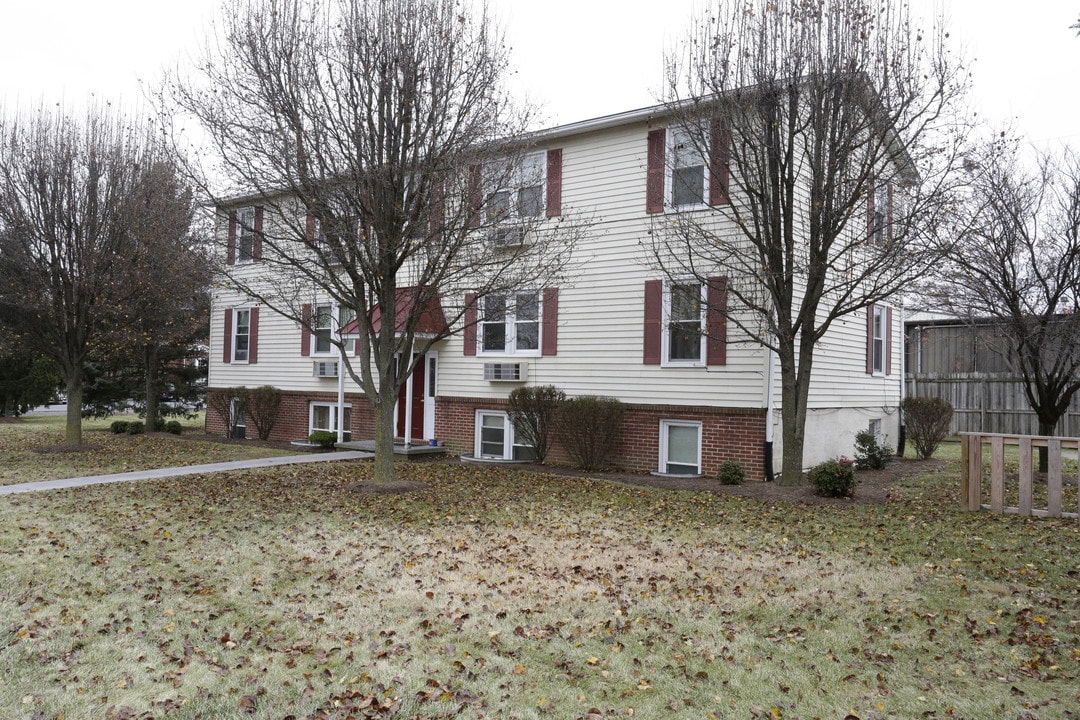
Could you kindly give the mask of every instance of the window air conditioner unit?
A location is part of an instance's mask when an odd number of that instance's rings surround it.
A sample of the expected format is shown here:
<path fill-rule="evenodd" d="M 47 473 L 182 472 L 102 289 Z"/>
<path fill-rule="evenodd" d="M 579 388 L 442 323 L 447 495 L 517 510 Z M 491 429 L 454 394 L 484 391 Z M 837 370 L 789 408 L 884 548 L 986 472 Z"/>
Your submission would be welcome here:
<path fill-rule="evenodd" d="M 502 248 L 518 247 L 524 244 L 525 234 L 525 228 L 518 226 L 509 226 L 505 227 L 496 228 L 491 231 L 491 240 L 495 247 Z"/>
<path fill-rule="evenodd" d="M 317 361 L 313 363 L 313 376 L 320 378 L 334 378 L 338 377 L 338 362 L 334 361 Z"/>
<path fill-rule="evenodd" d="M 523 382 L 527 380 L 528 370 L 528 363 L 522 362 L 515 363 L 484 363 L 484 379 L 488 381 L 497 382 Z"/>

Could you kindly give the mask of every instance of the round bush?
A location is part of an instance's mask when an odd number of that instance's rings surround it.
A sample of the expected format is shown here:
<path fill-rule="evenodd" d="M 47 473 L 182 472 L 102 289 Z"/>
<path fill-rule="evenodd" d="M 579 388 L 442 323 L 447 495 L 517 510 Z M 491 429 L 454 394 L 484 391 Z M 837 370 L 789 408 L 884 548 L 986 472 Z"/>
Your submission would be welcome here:
<path fill-rule="evenodd" d="M 166 423 L 164 427 L 164 431 L 175 435 L 181 435 L 183 431 L 183 427 L 181 423 L 175 420 L 171 420 Z"/>
<path fill-rule="evenodd" d="M 333 448 L 336 443 L 337 437 L 335 433 L 328 431 L 315 431 L 309 435 L 308 441 L 323 448 Z"/>
<path fill-rule="evenodd" d="M 745 480 L 745 473 L 742 464 L 736 461 L 730 460 L 722 463 L 717 473 L 717 479 L 720 484 L 725 485 L 741 485 Z"/>
<path fill-rule="evenodd" d="M 128 435 L 134 435 L 143 434 L 145 430 L 145 424 L 141 421 L 133 421 L 128 424 L 127 431 Z"/>
<path fill-rule="evenodd" d="M 127 434 L 129 426 L 129 421 L 117 420 L 110 423 L 110 431 L 114 434 Z"/>
<path fill-rule="evenodd" d="M 835 498 L 849 497 L 853 494 L 856 481 L 852 461 L 846 458 L 828 460 L 816 466 L 809 471 L 808 477 L 818 495 Z"/>

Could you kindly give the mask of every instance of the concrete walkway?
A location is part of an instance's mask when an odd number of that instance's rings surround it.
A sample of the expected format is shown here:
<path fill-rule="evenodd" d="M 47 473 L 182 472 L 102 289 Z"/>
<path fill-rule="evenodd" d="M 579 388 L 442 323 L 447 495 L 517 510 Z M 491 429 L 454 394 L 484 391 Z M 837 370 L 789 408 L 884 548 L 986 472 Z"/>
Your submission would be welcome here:
<path fill-rule="evenodd" d="M 6 495 L 55 489 L 150 479 L 155 479 L 188 475 L 231 471 L 287 465 L 347 460 L 369 459 L 373 457 L 373 453 L 360 451 L 335 452 L 285 456 L 168 468 L 103 475 L 42 481 L 0 486 L 0 495 Z"/>

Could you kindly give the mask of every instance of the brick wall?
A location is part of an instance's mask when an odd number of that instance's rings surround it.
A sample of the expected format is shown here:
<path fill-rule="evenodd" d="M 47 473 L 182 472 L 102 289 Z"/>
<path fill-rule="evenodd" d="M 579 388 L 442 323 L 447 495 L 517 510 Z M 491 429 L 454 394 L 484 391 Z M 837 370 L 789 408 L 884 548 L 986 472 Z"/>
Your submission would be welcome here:
<path fill-rule="evenodd" d="M 273 441 L 289 441 L 307 438 L 310 414 L 309 402 L 337 403 L 337 393 L 303 393 L 284 391 L 277 420 L 269 438 Z M 346 431 L 351 430 L 355 439 L 374 439 L 374 415 L 366 396 L 357 394 L 345 394 L 345 404 L 351 404 L 351 423 L 350 412 L 346 414 Z M 226 430 L 225 421 L 217 414 L 208 408 L 205 424 L 206 432 L 213 434 L 224 434 Z M 247 437 L 252 438 L 257 437 L 254 425 L 248 418 L 247 425 Z"/>
<path fill-rule="evenodd" d="M 622 469 L 638 471 L 656 471 L 659 463 L 660 420 L 692 420 L 702 422 L 702 468 L 704 476 L 714 475 L 723 461 L 734 460 L 742 463 L 749 480 L 764 480 L 763 465 L 765 435 L 764 410 L 758 409 L 641 405 L 627 404 L 617 445 L 613 455 L 613 462 Z M 436 401 L 436 436 L 456 453 L 473 453 L 475 414 L 477 409 L 506 410 L 507 401 L 458 397 L 438 397 Z M 569 462 L 565 452 L 556 442 L 549 456 L 550 461 L 558 463 Z"/>
<path fill-rule="evenodd" d="M 613 460 L 618 468 L 636 471 L 654 471 L 658 468 L 660 420 L 692 420 L 702 422 L 702 469 L 705 476 L 714 475 L 722 462 L 733 459 L 742 463 L 748 479 L 763 480 L 764 410 L 758 409 L 668 406 L 627 404 Z M 501 400 L 454 397 L 437 397 L 436 402 L 436 438 L 456 453 L 473 453 L 476 409 L 507 410 L 507 401 Z M 271 434 L 270 440 L 289 441 L 308 437 L 309 403 L 313 401 L 336 403 L 337 393 L 306 393 L 284 392 L 277 422 Z M 375 439 L 374 414 L 365 396 L 346 394 L 346 402 L 352 404 L 351 427 L 353 439 Z M 206 419 L 206 432 L 223 435 L 226 429 L 222 419 L 209 410 Z M 554 463 L 570 463 L 564 450 L 556 443 L 548 458 Z M 248 437 L 255 437 L 254 425 L 248 420 Z"/>

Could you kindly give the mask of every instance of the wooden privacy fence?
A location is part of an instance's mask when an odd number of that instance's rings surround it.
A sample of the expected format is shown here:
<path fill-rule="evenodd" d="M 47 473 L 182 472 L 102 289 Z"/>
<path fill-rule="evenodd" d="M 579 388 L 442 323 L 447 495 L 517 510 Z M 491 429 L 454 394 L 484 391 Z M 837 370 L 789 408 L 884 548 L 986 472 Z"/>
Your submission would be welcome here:
<path fill-rule="evenodd" d="M 1014 435 L 983 433 L 961 433 L 961 485 L 963 501 L 967 509 L 973 511 L 987 509 L 993 512 L 1017 514 L 1026 516 L 1080 518 L 1080 500 L 1073 496 L 1069 504 L 1074 511 L 1065 512 L 1063 506 L 1063 488 L 1065 484 L 1062 467 L 1062 451 L 1070 449 L 1075 453 L 1080 452 L 1080 439 L 1027 435 Z M 1036 492 L 1036 475 L 1033 470 L 1033 448 L 1047 447 L 1048 461 L 1045 483 L 1045 508 L 1041 488 Z M 984 447 L 989 444 L 990 482 L 990 504 L 983 503 Z M 1006 447 L 1017 447 L 1017 468 L 1015 489 L 1011 475 L 1007 477 Z M 1015 506 L 1006 504 L 1006 496 L 1017 501 Z M 1070 484 L 1075 484 L 1077 479 L 1075 474 L 1070 474 Z M 1040 507 L 1034 507 L 1036 496 Z"/>
<path fill-rule="evenodd" d="M 1038 419 L 1027 398 L 1022 379 L 1014 375 L 1003 373 L 908 373 L 906 377 L 906 392 L 908 397 L 940 397 L 950 402 L 955 409 L 950 434 L 971 433 L 1000 433 L 1018 435 L 1035 435 L 1039 433 Z M 1080 394 L 1076 394 L 1070 403 L 1067 411 L 1059 421 L 1052 434 L 1062 436 L 1080 436 Z"/>

